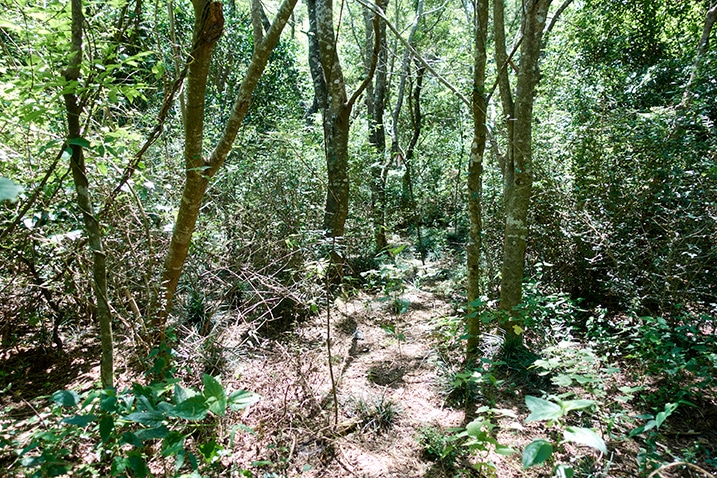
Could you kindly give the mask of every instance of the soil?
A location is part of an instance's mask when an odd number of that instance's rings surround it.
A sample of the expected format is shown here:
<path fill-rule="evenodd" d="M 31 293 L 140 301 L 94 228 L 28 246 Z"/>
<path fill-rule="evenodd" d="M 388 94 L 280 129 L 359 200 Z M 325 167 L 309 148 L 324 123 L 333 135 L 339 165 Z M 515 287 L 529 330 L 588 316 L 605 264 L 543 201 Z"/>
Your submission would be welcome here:
<path fill-rule="evenodd" d="M 178 360 L 196 376 L 186 375 L 189 382 L 205 371 L 219 373 L 226 388 L 251 390 L 261 395 L 261 401 L 240 413 L 233 413 L 220 421 L 218 432 L 229 452 L 223 459 L 223 470 L 216 476 L 240 476 L 240 469 L 248 469 L 258 477 L 356 477 L 377 478 L 491 476 L 502 478 L 551 476 L 551 466 L 541 465 L 523 471 L 520 452 L 536 437 L 558 441 L 560 433 L 541 422 L 526 423 L 525 389 L 515 385 L 498 386 L 488 395 L 474 395 L 478 404 L 509 411 L 512 415 L 494 414 L 496 440 L 519 451 L 511 455 L 458 453 L 455 460 L 441 459 L 427 449 L 453 435 L 465 425 L 465 412 L 451 383 L 460 367 L 462 342 L 449 333 L 459 320 L 453 299 L 441 292 L 452 289 L 435 263 L 424 266 L 414 261 L 405 268 L 411 272 L 400 290 L 388 295 L 380 292 L 336 298 L 329 313 L 324 310 L 284 332 L 263 335 L 254 324 L 245 322 L 238 311 L 217 318 L 210 345 L 193 328 L 180 329 Z M 0 435 L 7 439 L 32 429 L 29 418 L 38 415 L 47 420 L 48 395 L 59 389 L 88 390 L 99 381 L 99 346 L 85 336 L 65 337 L 67 346 L 63 354 L 44 348 L 6 348 L 0 357 L 0 405 L 4 412 L 0 422 Z M 701 477 L 716 472 L 709 459 L 717 455 L 717 415 L 713 392 L 697 407 L 684 407 L 661 427 L 657 451 L 675 461 L 690 461 L 701 468 L 676 466 L 662 470 L 660 477 Z M 608 455 L 570 443 L 560 446 L 556 462 L 572 465 L 576 477 L 641 477 L 638 456 L 647 445 L 643 438 L 623 439 L 631 428 L 626 421 L 617 420 L 611 430 L 588 413 L 578 414 L 581 426 L 592 427 L 607 440 Z M 601 402 L 607 407 L 614 403 L 618 387 L 644 384 L 619 372 L 613 372 Z M 118 353 L 118 380 L 121 386 L 138 379 L 124 359 L 132 353 Z M 624 406 L 626 416 L 647 413 L 628 403 Z M 478 461 L 493 463 L 494 468 L 475 469 Z M 327 333 L 330 337 L 331 370 L 326 343 Z M 0 461 L 4 466 L 14 461 L 7 454 Z"/>

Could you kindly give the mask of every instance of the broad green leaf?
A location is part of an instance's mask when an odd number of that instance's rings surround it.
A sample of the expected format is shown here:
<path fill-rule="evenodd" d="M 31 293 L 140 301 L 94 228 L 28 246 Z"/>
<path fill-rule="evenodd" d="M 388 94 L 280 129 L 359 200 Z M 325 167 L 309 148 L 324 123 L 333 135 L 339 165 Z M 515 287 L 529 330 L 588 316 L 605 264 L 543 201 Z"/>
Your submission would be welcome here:
<path fill-rule="evenodd" d="M 97 416 L 93 414 L 89 414 L 87 415 L 76 415 L 69 417 L 63 419 L 62 422 L 65 423 L 78 426 L 82 428 L 86 427 L 90 423 L 97 420 Z"/>
<path fill-rule="evenodd" d="M 664 410 L 658 413 L 655 418 L 656 426 L 658 429 L 666 419 L 678 408 L 679 404 L 677 403 L 667 403 Z"/>
<path fill-rule="evenodd" d="M 553 448 L 551 443 L 543 439 L 536 439 L 525 448 L 522 455 L 522 459 L 523 469 L 526 469 L 530 467 L 544 462 L 550 458 L 553 452 Z"/>
<path fill-rule="evenodd" d="M 572 379 L 570 375 L 566 374 L 561 374 L 557 376 L 552 378 L 552 382 L 557 386 L 561 386 L 566 387 L 570 386 L 572 383 Z"/>
<path fill-rule="evenodd" d="M 117 410 L 118 401 L 116 396 L 105 396 L 100 399 L 100 409 L 107 412 L 112 413 Z"/>
<path fill-rule="evenodd" d="M 144 442 L 148 440 L 161 439 L 165 438 L 169 434 L 169 429 L 164 425 L 159 425 L 161 426 L 146 429 L 138 430 L 135 434 L 137 438 Z"/>
<path fill-rule="evenodd" d="M 79 396 L 76 392 L 69 390 L 56 391 L 52 396 L 52 400 L 56 403 L 64 407 L 75 407 L 79 404 L 80 400 Z"/>
<path fill-rule="evenodd" d="M 122 436 L 120 442 L 123 443 L 129 444 L 139 448 L 143 447 L 143 443 L 142 442 L 134 433 L 130 432 L 125 432 Z"/>
<path fill-rule="evenodd" d="M 481 417 L 479 417 L 466 425 L 466 431 L 469 436 L 476 437 L 480 436 L 485 431 L 486 425 L 488 421 Z"/>
<path fill-rule="evenodd" d="M 526 418 L 526 422 L 552 420 L 557 419 L 564 415 L 563 410 L 558 404 L 533 396 L 526 396 L 525 401 L 526 405 L 531 412 L 531 414 Z"/>
<path fill-rule="evenodd" d="M 110 416 L 104 416 L 100 421 L 99 426 L 99 430 L 102 443 L 107 443 L 114 429 L 114 419 Z"/>
<path fill-rule="evenodd" d="M 605 455 L 607 452 L 606 445 L 603 439 L 592 430 L 587 428 L 567 426 L 563 433 L 564 440 L 566 441 L 589 446 L 600 451 Z"/>
<path fill-rule="evenodd" d="M 207 463 L 212 463 L 216 461 L 218 452 L 223 448 L 217 444 L 215 440 L 212 439 L 207 443 L 198 446 L 198 450 L 204 459 Z"/>
<path fill-rule="evenodd" d="M 149 472 L 145 459 L 141 455 L 138 451 L 133 451 L 128 454 L 129 467 L 133 470 L 135 476 L 139 478 L 144 478 L 148 476 Z"/>
<path fill-rule="evenodd" d="M 76 145 L 84 148 L 88 148 L 90 147 L 90 143 L 87 139 L 80 137 L 75 137 L 73 138 L 69 138 L 66 142 L 70 145 Z"/>
<path fill-rule="evenodd" d="M 197 396 L 191 397 L 177 405 L 171 412 L 167 412 L 168 415 L 192 421 L 197 421 L 205 418 L 209 410 L 205 398 L 198 394 Z"/>
<path fill-rule="evenodd" d="M 160 426 L 166 417 L 162 413 L 154 411 L 147 411 L 143 412 L 137 412 L 131 413 L 123 418 L 129 421 L 139 423 L 151 427 L 155 427 Z"/>
<path fill-rule="evenodd" d="M 174 393 L 173 400 L 176 405 L 198 394 L 192 389 L 182 387 L 180 384 L 175 384 L 174 389 Z"/>
<path fill-rule="evenodd" d="M 184 449 L 184 445 L 185 435 L 175 431 L 170 431 L 164 438 L 162 444 L 162 456 L 166 456 L 164 457 L 175 455 Z"/>
<path fill-rule="evenodd" d="M 584 409 L 592 407 L 596 402 L 592 400 L 582 399 L 577 399 L 575 400 L 570 400 L 561 402 L 561 406 L 565 413 L 573 410 L 577 410 Z"/>
<path fill-rule="evenodd" d="M 500 455 L 508 456 L 513 454 L 517 452 L 518 451 L 508 446 L 499 444 L 495 444 L 495 452 Z"/>
<path fill-rule="evenodd" d="M 0 202 L 7 200 L 11 202 L 17 201 L 19 194 L 23 192 L 24 188 L 20 185 L 9 179 L 8 178 L 0 177 Z"/>
<path fill-rule="evenodd" d="M 219 416 L 224 416 L 227 406 L 227 397 L 224 388 L 219 381 L 210 375 L 204 373 L 202 378 L 204 385 L 204 395 L 210 411 Z"/>
<path fill-rule="evenodd" d="M 231 393 L 228 399 L 228 404 L 232 411 L 236 411 L 247 407 L 257 402 L 261 399 L 260 395 L 244 390 L 239 390 Z"/>

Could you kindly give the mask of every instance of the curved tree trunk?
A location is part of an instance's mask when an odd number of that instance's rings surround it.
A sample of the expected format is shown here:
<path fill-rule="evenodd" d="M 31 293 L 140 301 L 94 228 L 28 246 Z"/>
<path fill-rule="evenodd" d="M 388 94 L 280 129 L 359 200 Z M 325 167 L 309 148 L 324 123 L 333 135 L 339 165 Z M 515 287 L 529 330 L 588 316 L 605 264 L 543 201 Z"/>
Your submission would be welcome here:
<path fill-rule="evenodd" d="M 195 11 L 195 20 L 192 59 L 187 79 L 187 89 L 184 156 L 186 171 L 185 184 L 169 250 L 165 261 L 162 279 L 163 293 L 163 303 L 159 314 L 155 318 L 154 325 L 162 338 L 166 319 L 170 311 L 183 266 L 186 259 L 201 204 L 209 182 L 223 164 L 232 147 L 234 141 L 249 108 L 254 89 L 282 32 L 292 12 L 297 0 L 285 0 L 281 6 L 272 25 L 255 48 L 252 58 L 235 100 L 232 111 L 224 130 L 209 158 L 205 159 L 203 153 L 204 108 L 208 70 L 212 51 L 223 30 L 223 19 L 221 3 L 208 0 L 193 0 Z"/>

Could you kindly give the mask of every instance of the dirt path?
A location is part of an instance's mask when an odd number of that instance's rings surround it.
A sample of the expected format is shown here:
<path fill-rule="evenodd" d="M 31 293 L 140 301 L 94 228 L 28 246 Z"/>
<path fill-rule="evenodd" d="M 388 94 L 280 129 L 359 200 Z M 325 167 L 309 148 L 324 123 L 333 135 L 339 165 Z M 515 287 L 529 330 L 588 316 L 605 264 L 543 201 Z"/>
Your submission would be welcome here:
<path fill-rule="evenodd" d="M 336 477 L 347 476 L 388 477 L 441 476 L 440 470 L 431 470 L 431 463 L 421 459 L 420 430 L 426 427 L 454 428 L 462 423 L 463 412 L 445 406 L 437 375 L 438 361 L 435 350 L 435 320 L 451 314 L 451 306 L 431 292 L 408 286 L 400 294 L 390 298 L 361 294 L 348 300 L 337 300 L 331 316 L 333 369 L 337 384 L 338 412 L 337 426 L 333 426 L 335 418 L 326 347 L 326 314 L 321 315 L 297 327 L 294 333 L 283 340 L 268 340 L 254 347 L 249 358 L 236 362 L 233 366 L 242 386 L 260 393 L 264 398 L 243 417 L 243 423 L 255 430 L 256 434 L 245 434 L 239 439 L 244 442 L 233 454 L 233 461 L 247 467 L 262 461 L 269 476 Z M 395 299 L 400 299 L 398 306 L 406 309 L 397 313 Z"/>

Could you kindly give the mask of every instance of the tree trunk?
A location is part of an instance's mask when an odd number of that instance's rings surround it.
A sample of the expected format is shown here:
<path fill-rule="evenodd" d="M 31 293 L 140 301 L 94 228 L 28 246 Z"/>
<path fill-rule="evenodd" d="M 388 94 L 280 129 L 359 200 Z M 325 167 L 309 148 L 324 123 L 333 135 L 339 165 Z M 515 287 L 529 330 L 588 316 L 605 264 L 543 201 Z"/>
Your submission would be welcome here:
<path fill-rule="evenodd" d="M 515 318 L 515 310 L 522 300 L 522 285 L 528 229 L 527 218 L 531 195 L 533 179 L 532 150 L 532 116 L 535 92 L 540 75 L 538 65 L 542 43 L 541 41 L 551 0 L 523 0 L 523 39 L 521 44 L 514 107 L 514 115 L 507 118 L 509 123 L 513 123 L 512 134 L 509 129 L 509 153 L 506 157 L 504 190 L 505 218 L 502 276 L 501 280 L 500 309 L 506 313 L 500 324 L 505 333 L 505 345 L 506 351 L 522 344 L 522 330 Z"/>
<path fill-rule="evenodd" d="M 100 326 L 101 352 L 100 374 L 103 388 L 113 388 L 113 351 L 112 322 L 107 292 L 106 269 L 106 256 L 103 250 L 101 229 L 92 204 L 83 153 L 84 141 L 81 136 L 80 114 L 82 109 L 74 92 L 64 93 L 68 125 L 68 144 L 71 150 L 70 165 L 77 194 L 77 204 L 82 213 L 90 248 L 93 254 L 93 288 L 97 306 L 97 318 Z M 82 34 L 83 16 L 81 0 L 71 0 L 72 23 L 71 46 L 72 55 L 68 67 L 63 73 L 67 84 L 77 83 L 80 75 L 80 66 L 82 59 Z"/>
<path fill-rule="evenodd" d="M 375 77 L 375 84 L 369 83 L 366 93 L 366 100 L 369 134 L 368 140 L 375 158 L 370 167 L 371 175 L 371 205 L 376 253 L 380 253 L 387 248 L 385 217 L 385 188 L 389 162 L 386 157 L 386 138 L 384 120 L 384 114 L 386 99 L 387 61 L 386 26 L 384 21 L 379 18 L 379 54 Z M 375 40 L 372 27 L 376 14 L 365 8 L 364 13 L 366 28 L 366 47 L 368 52 Z M 372 59 L 368 53 L 365 57 L 365 65 L 368 72 Z M 379 2 L 378 7 L 385 9 L 385 3 Z"/>
<path fill-rule="evenodd" d="M 467 323 L 468 338 L 467 343 L 466 358 L 468 363 L 476 362 L 481 322 L 473 304 L 481 295 L 482 206 L 482 185 L 483 157 L 485 149 L 487 133 L 486 128 L 486 108 L 485 77 L 487 58 L 486 40 L 487 34 L 488 0 L 476 0 L 474 11 L 474 52 L 472 108 L 473 124 L 473 138 L 468 169 L 468 203 L 470 222 L 470 232 L 467 250 L 467 260 L 468 282 L 467 292 L 469 305 Z"/>
<path fill-rule="evenodd" d="M 318 38 L 317 33 L 316 6 L 316 0 L 306 0 L 309 22 L 309 30 L 307 34 L 308 42 L 308 61 L 313 85 L 314 93 L 313 103 L 307 112 L 307 122 L 311 123 L 314 120 L 310 117 L 316 113 L 323 110 L 326 103 L 327 88 L 321 63 Z"/>
<path fill-rule="evenodd" d="M 333 22 L 333 0 L 319 0 L 314 3 L 314 12 L 316 21 L 319 56 L 327 91 L 326 101 L 323 110 L 324 145 L 327 164 L 328 182 L 323 227 L 328 237 L 340 237 L 344 235 L 345 222 L 348 214 L 349 189 L 348 166 L 348 145 L 351 110 L 356 100 L 369 84 L 375 70 L 379 52 L 378 15 L 374 19 L 375 40 L 370 69 L 365 79 L 352 96 L 348 99 L 342 68 L 339 60 Z"/>
<path fill-rule="evenodd" d="M 203 197 L 209 182 L 223 164 L 232 147 L 235 139 L 249 108 L 254 89 L 282 32 L 292 12 L 297 0 L 286 0 L 282 3 L 274 21 L 259 45 L 255 47 L 251 62 L 237 94 L 232 111 L 224 130 L 209 158 L 205 160 L 202 154 L 204 107 L 208 69 L 212 50 L 222 33 L 223 21 L 221 3 L 204 0 L 194 0 L 195 11 L 194 46 L 187 84 L 187 114 L 185 130 L 185 156 L 186 174 L 185 184 L 169 250 L 165 261 L 162 280 L 164 302 L 154 324 L 161 337 L 164 331 L 165 322 L 171 308 L 180 275 L 185 261 Z"/>
<path fill-rule="evenodd" d="M 405 160 L 406 158 L 401 157 L 399 119 L 402 108 L 410 66 L 411 52 L 414 43 L 414 39 L 423 15 L 423 8 L 424 4 L 423 0 L 418 0 L 416 7 L 416 13 L 408 35 L 407 44 L 403 56 L 399 84 L 392 116 L 391 153 L 393 157 L 399 157 L 399 161 Z M 411 203 L 411 194 L 410 190 L 411 180 L 410 170 L 407 166 L 404 175 L 402 187 L 401 208 L 403 213 L 413 214 L 415 209 Z M 413 136 L 416 136 L 415 123 Z"/>

